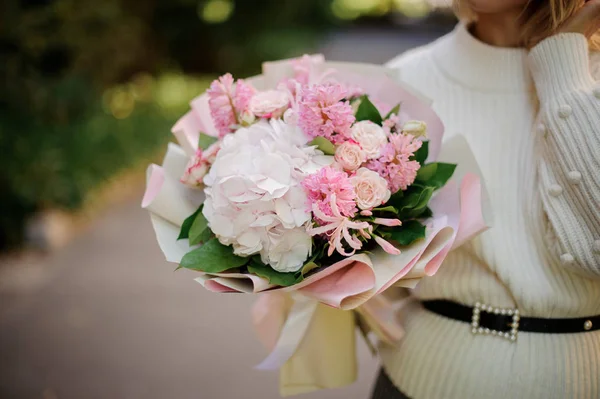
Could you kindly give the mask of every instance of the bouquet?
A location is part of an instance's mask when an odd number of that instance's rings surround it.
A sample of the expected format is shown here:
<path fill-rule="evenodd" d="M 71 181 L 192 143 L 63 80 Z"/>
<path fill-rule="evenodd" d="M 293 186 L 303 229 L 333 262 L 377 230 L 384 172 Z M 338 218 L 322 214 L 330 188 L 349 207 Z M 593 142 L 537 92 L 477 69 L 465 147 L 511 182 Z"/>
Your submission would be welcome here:
<path fill-rule="evenodd" d="M 322 56 L 305 56 L 299 59 L 264 64 L 262 76 L 236 81 L 229 73 L 214 81 L 206 93 L 191 102 L 191 109 L 172 129 L 180 145 L 170 144 L 162 166 L 151 165 L 148 175 L 148 187 L 141 206 L 149 210 L 158 241 L 168 261 L 198 273 L 197 281 L 213 292 L 263 293 L 255 305 L 254 320 L 261 339 L 273 350 L 259 368 L 281 370 L 283 395 L 348 384 L 355 379 L 354 325 L 376 332 L 380 338 L 391 343 L 401 336 L 401 329 L 383 315 L 391 307 L 378 294 L 393 285 L 413 288 L 422 277 L 435 274 L 449 250 L 485 229 L 482 189 L 473 157 L 461 137 L 445 144 L 460 164 L 439 161 L 443 126 L 424 98 L 394 80 L 392 71 L 380 66 L 325 62 Z M 315 362 L 322 365 L 319 372 L 312 370 Z"/>

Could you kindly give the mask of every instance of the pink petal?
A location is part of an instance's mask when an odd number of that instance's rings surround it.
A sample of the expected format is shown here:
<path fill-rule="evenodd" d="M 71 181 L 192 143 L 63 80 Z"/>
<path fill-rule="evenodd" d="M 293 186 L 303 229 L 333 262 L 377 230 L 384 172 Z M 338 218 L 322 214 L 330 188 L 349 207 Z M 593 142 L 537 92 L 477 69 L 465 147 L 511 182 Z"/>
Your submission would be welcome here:
<path fill-rule="evenodd" d="M 359 232 L 363 238 L 370 239 L 371 237 L 371 236 L 368 232 L 363 229 L 360 229 Z"/>
<path fill-rule="evenodd" d="M 361 248 L 362 247 L 362 243 L 357 238 L 352 236 L 346 227 L 343 230 L 343 234 L 345 239 L 352 248 L 356 250 Z"/>
<path fill-rule="evenodd" d="M 348 221 L 346 224 L 347 227 L 350 228 L 357 230 L 362 229 L 368 229 L 371 227 L 368 222 L 358 222 Z"/>
<path fill-rule="evenodd" d="M 327 215 L 319 209 L 318 205 L 314 202 L 312 206 L 312 211 L 315 216 L 321 220 L 327 222 L 336 223 L 334 222 L 339 222 L 340 218 L 335 218 Z"/>
<path fill-rule="evenodd" d="M 373 222 L 373 223 L 386 226 L 392 227 L 401 226 L 402 222 L 398 219 L 379 218 L 375 218 Z"/>
<path fill-rule="evenodd" d="M 332 210 L 333 215 L 339 218 L 342 218 L 343 216 L 340 211 L 337 205 L 335 192 L 334 194 L 331 195 L 330 205 Z"/>
<path fill-rule="evenodd" d="M 396 248 L 390 243 L 382 238 L 378 236 L 374 236 L 375 240 L 384 250 L 386 252 L 393 255 L 398 255 L 402 252 L 400 250 Z"/>
<path fill-rule="evenodd" d="M 330 241 L 330 247 L 328 249 L 328 256 L 331 256 L 333 253 L 335 249 L 335 247 Z"/>
<path fill-rule="evenodd" d="M 365 216 L 372 216 L 373 213 L 371 211 L 367 210 L 364 210 L 360 212 L 360 215 Z"/>
<path fill-rule="evenodd" d="M 326 233 L 335 229 L 339 226 L 333 223 L 318 227 L 315 228 L 311 227 L 307 229 L 307 232 L 312 236 Z"/>

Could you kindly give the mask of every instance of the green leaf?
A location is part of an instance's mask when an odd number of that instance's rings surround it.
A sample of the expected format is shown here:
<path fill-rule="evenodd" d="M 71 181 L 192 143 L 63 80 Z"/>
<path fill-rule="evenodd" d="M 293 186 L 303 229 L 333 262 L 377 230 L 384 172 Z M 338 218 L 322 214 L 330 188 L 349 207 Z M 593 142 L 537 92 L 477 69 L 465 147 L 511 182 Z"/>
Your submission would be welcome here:
<path fill-rule="evenodd" d="M 418 170 L 416 179 L 422 182 L 426 182 L 434 176 L 436 172 L 438 167 L 438 163 L 431 163 L 423 166 Z"/>
<path fill-rule="evenodd" d="M 390 118 L 393 114 L 398 115 L 400 110 L 401 104 L 402 103 L 398 103 L 393 109 L 389 111 L 387 115 L 385 116 L 384 120 L 386 120 Z"/>
<path fill-rule="evenodd" d="M 391 196 L 387 203 L 389 206 L 393 206 L 398 211 L 398 207 L 402 205 L 404 196 L 404 192 L 400 190 L 400 191 L 397 192 L 391 195 Z"/>
<path fill-rule="evenodd" d="M 298 275 L 292 272 L 290 273 L 285 273 L 279 272 L 268 266 L 259 261 L 257 262 L 254 258 L 248 266 L 248 270 L 249 272 L 266 279 L 272 284 L 285 287 L 293 285 L 301 281 L 303 277 Z"/>
<path fill-rule="evenodd" d="M 422 213 L 427 206 L 435 189 L 434 187 L 416 185 L 412 185 L 405 193 L 405 197 L 403 198 L 401 206 L 398 206 L 399 210 L 399 215 L 401 219 L 417 217 L 420 213 Z"/>
<path fill-rule="evenodd" d="M 192 215 L 185 219 L 181 227 L 180 233 L 178 237 L 178 240 L 189 238 L 189 233 L 192 226 L 198 214 L 200 214 L 202 210 L 203 206 L 202 204 Z"/>
<path fill-rule="evenodd" d="M 208 227 L 208 222 L 202 213 L 199 213 L 193 223 L 189 231 L 189 245 L 195 245 L 203 242 L 202 239 L 206 237 L 205 232 L 207 230 L 211 231 Z"/>
<path fill-rule="evenodd" d="M 218 273 L 242 266 L 248 263 L 249 259 L 235 255 L 231 246 L 223 245 L 215 238 L 209 240 L 202 246 L 184 255 L 180 263 L 180 267 L 210 273 Z"/>
<path fill-rule="evenodd" d="M 418 203 L 414 206 L 412 210 L 407 211 L 403 216 L 403 219 L 407 217 L 410 218 L 415 218 L 422 214 L 427 206 L 435 190 L 433 187 L 426 187 L 421 194 Z"/>
<path fill-rule="evenodd" d="M 210 136 L 203 133 L 200 133 L 198 143 L 198 148 L 205 150 L 213 144 L 218 141 L 217 137 Z"/>
<path fill-rule="evenodd" d="M 415 220 L 411 220 L 404 222 L 402 226 L 394 228 L 391 233 L 391 239 L 401 245 L 404 246 L 410 245 L 410 244 L 419 239 L 425 238 L 426 226 Z"/>
<path fill-rule="evenodd" d="M 429 141 L 422 141 L 422 146 L 416 151 L 411 159 L 412 160 L 416 160 L 419 164 L 423 165 L 426 160 L 428 156 L 429 150 Z"/>
<path fill-rule="evenodd" d="M 423 211 L 418 217 L 423 218 L 429 218 L 433 216 L 433 212 L 432 211 L 429 207 L 425 207 L 425 208 Z"/>
<path fill-rule="evenodd" d="M 362 121 L 367 120 L 377 124 L 382 125 L 383 120 L 378 110 L 373 103 L 369 99 L 367 95 L 361 97 L 361 102 L 359 106 L 355 116 L 357 121 Z"/>
<path fill-rule="evenodd" d="M 436 189 L 443 187 L 452 176 L 456 168 L 456 164 L 440 163 L 433 163 L 425 166 L 426 167 L 430 167 L 430 165 L 436 165 L 435 171 L 432 175 L 428 176 L 419 176 L 419 170 L 416 180 L 428 186 L 433 187 Z"/>
<path fill-rule="evenodd" d="M 376 212 L 386 212 L 391 213 L 398 214 L 398 209 L 392 206 L 385 206 L 387 207 L 378 208 L 374 208 L 373 211 Z"/>
<path fill-rule="evenodd" d="M 334 155 L 335 153 L 335 146 L 332 142 L 321 136 L 318 136 L 313 139 L 309 145 L 316 145 L 318 149 L 322 151 L 325 155 Z"/>
<path fill-rule="evenodd" d="M 211 228 L 208 228 L 203 231 L 203 232 L 199 237 L 198 239 L 200 243 L 205 243 L 210 240 L 210 239 L 215 237 L 213 233 L 210 229 Z"/>
<path fill-rule="evenodd" d="M 392 236 L 392 232 L 388 230 L 387 230 L 379 229 L 381 230 L 377 230 L 378 235 L 382 238 L 387 239 L 388 239 Z"/>

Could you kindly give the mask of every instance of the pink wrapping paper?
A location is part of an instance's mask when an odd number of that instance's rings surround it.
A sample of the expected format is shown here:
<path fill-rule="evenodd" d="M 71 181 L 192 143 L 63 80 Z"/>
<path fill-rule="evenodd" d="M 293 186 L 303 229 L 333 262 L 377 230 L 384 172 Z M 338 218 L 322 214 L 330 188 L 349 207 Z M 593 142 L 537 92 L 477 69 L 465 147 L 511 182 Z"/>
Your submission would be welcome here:
<path fill-rule="evenodd" d="M 237 273 L 200 274 L 196 280 L 208 290 L 219 293 L 262 293 L 253 309 L 253 320 L 259 336 L 272 351 L 259 368 L 276 369 L 282 366 L 294 353 L 308 328 L 317 302 L 345 310 L 361 308 L 374 330 L 390 341 L 398 339 L 402 333 L 401 329 L 391 321 L 389 304 L 376 299 L 386 289 L 403 281 L 413 287 L 421 278 L 435 274 L 450 251 L 481 232 L 489 225 L 485 188 L 477 174 L 478 170 L 466 142 L 455 141 L 448 146 L 457 158 L 449 161 L 458 162 L 463 171 L 436 195 L 430 204 L 435 217 L 429 220 L 426 238 L 402 249 L 401 255 L 393 256 L 377 251 L 371 255 L 359 254 L 329 266 L 292 287 L 277 288 L 261 277 Z M 170 146 L 163 167 L 153 166 L 149 169 L 147 187 L 142 206 L 150 211 L 159 243 L 168 261 L 179 263 L 183 255 L 192 248 L 175 238 L 185 215 L 192 214 L 203 199 L 200 192 L 187 189 L 174 176 L 180 176 L 185 158 L 191 156 L 196 149 L 200 133 L 218 137 L 208 106 L 208 96 L 204 94 L 191 101 L 191 110 L 178 121 L 172 130 L 181 147 Z M 394 71 L 374 65 L 323 62 L 322 56 L 315 56 L 316 70 L 314 76 L 324 76 L 332 66 L 338 72 L 327 77 L 361 87 L 372 97 L 389 108 L 401 102 L 400 120 L 405 121 L 410 119 L 423 120 L 428 124 L 429 162 L 435 161 L 442 150 L 443 125 L 426 100 L 413 91 L 393 79 Z M 246 79 L 259 89 L 272 88 L 284 77 L 290 77 L 293 72 L 289 60 L 264 64 L 263 76 Z"/>

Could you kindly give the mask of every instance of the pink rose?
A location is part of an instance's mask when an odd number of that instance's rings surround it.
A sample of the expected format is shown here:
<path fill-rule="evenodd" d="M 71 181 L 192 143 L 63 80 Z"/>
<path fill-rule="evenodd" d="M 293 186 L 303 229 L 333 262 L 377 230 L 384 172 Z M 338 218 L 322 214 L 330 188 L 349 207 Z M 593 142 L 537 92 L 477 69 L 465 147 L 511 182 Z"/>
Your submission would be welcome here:
<path fill-rule="evenodd" d="M 254 95 L 250 101 L 248 110 L 258 117 L 265 118 L 281 118 L 284 113 L 288 108 L 290 103 L 290 98 L 288 93 L 280 90 L 267 90 L 269 91 L 260 92 Z"/>
<path fill-rule="evenodd" d="M 361 121 L 356 123 L 352 126 L 351 133 L 353 139 L 360 144 L 368 159 L 374 159 L 379 157 L 382 147 L 387 144 L 388 140 L 384 130 L 382 127 L 370 121 Z"/>
<path fill-rule="evenodd" d="M 349 171 L 354 171 L 358 169 L 366 160 L 366 154 L 358 144 L 351 141 L 347 141 L 342 144 L 338 146 L 335 152 L 335 160 L 344 170 Z"/>
<path fill-rule="evenodd" d="M 391 192 L 388 187 L 387 181 L 376 172 L 373 171 L 366 168 L 360 168 L 353 177 L 350 178 L 351 182 L 354 187 L 356 195 L 356 202 L 359 208 L 363 210 L 370 210 L 383 204 L 389 200 L 391 196 Z"/>

